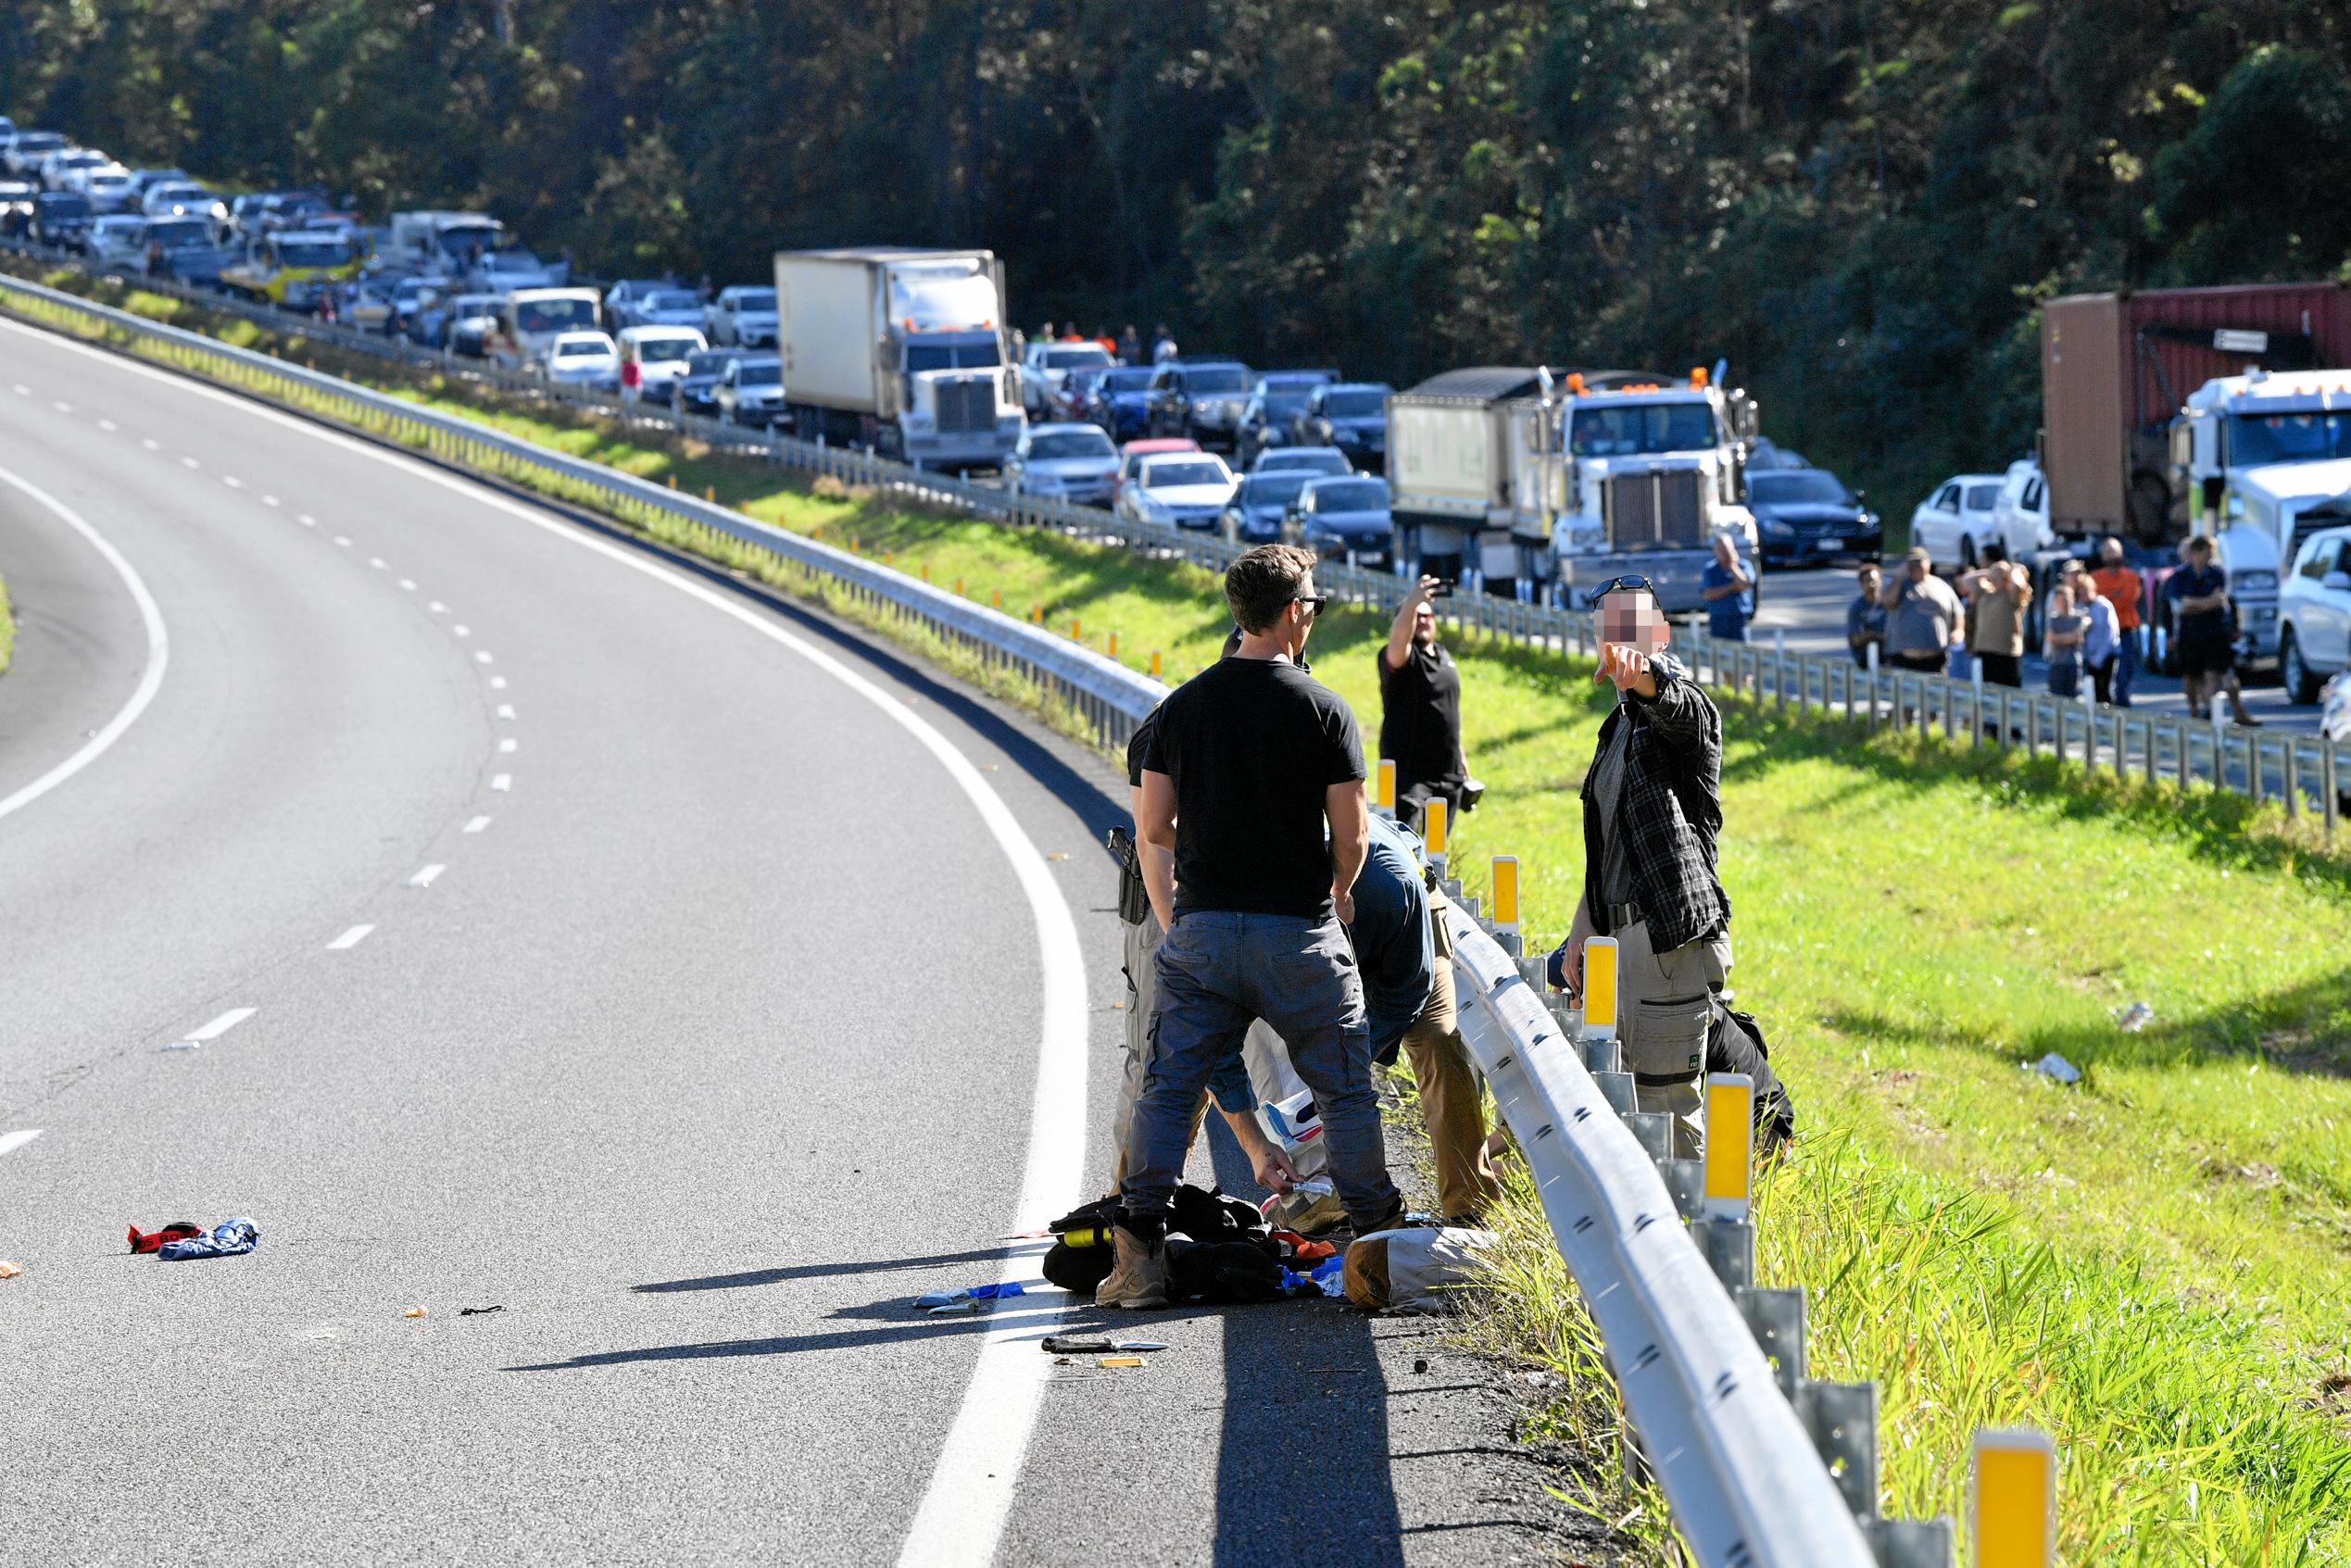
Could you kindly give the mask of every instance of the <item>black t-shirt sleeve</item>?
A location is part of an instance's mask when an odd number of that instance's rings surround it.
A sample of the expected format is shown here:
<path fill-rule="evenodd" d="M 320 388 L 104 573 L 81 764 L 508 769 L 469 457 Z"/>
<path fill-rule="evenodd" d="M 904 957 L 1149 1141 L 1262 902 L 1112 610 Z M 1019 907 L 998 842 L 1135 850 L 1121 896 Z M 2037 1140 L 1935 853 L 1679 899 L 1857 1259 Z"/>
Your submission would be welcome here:
<path fill-rule="evenodd" d="M 1140 788 L 1144 771 L 1167 771 L 1163 764 L 1150 760 L 1157 744 L 1163 704 L 1147 716 L 1132 735 L 1126 753 L 1126 765 L 1130 787 Z"/>
<path fill-rule="evenodd" d="M 1334 695 L 1328 699 L 1325 725 L 1329 743 L 1326 758 L 1326 785 L 1363 781 L 1367 775 L 1357 722 L 1352 710 L 1344 701 Z"/>

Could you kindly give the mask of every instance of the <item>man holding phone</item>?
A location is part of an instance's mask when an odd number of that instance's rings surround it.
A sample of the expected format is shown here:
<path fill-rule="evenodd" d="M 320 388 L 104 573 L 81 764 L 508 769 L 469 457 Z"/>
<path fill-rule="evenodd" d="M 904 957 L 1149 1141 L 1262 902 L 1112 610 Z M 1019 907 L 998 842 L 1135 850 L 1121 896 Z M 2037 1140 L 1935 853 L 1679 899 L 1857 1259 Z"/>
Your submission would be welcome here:
<path fill-rule="evenodd" d="M 1423 576 L 1397 610 L 1388 639 L 1377 652 L 1381 700 L 1379 755 L 1396 764 L 1396 816 L 1407 827 L 1419 832 L 1421 811 L 1429 798 L 1443 797 L 1454 813 L 1461 810 L 1468 772 L 1461 741 L 1460 675 L 1452 655 L 1440 644 L 1433 599 L 1447 595 L 1448 585 L 1436 576 Z"/>
<path fill-rule="evenodd" d="M 1584 781 L 1585 885 L 1567 940 L 1553 957 L 1553 982 L 1580 999 L 1585 946 L 1593 935 L 1614 936 L 1617 944 L 1617 1035 L 1635 1079 L 1638 1108 L 1674 1117 L 1677 1158 L 1694 1158 L 1704 1145 L 1699 1088 L 1715 1001 L 1731 966 L 1730 904 L 1716 874 L 1721 737 L 1719 714 L 1680 663 L 1664 651 L 1671 632 L 1647 578 L 1628 575 L 1605 583 L 1592 596 L 1600 619 L 1601 663 L 1595 679 L 1614 684 L 1619 702 L 1602 726 L 1592 764 Z"/>

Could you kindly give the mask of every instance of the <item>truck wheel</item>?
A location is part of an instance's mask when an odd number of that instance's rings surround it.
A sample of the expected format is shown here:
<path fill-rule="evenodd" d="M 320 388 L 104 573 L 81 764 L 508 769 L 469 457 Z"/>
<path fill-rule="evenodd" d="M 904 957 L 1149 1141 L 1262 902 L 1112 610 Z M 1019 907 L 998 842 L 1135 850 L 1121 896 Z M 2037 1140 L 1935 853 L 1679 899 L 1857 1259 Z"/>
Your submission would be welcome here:
<path fill-rule="evenodd" d="M 2312 705 L 2319 699 L 2321 684 L 2319 676 L 2307 667 L 2293 628 L 2289 625 L 2282 633 L 2279 669 L 2287 700 L 2296 705 Z"/>

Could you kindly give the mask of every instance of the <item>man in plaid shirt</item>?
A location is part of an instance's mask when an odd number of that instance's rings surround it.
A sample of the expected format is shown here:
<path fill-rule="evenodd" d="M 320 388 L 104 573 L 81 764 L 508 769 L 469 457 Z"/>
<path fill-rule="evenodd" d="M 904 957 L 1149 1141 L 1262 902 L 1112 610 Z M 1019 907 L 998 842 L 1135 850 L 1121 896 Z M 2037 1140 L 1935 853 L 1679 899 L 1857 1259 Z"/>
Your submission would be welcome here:
<path fill-rule="evenodd" d="M 1601 679 L 1615 684 L 1619 702 L 1601 728 L 1594 760 L 1582 787 L 1587 875 L 1569 936 L 1554 959 L 1554 975 L 1567 991 L 1581 997 L 1584 944 L 1594 935 L 1613 936 L 1618 944 L 1618 1039 L 1635 1078 L 1639 1109 L 1674 1116 L 1678 1157 L 1694 1158 L 1702 1143 L 1700 1085 L 1715 1002 L 1732 961 L 1729 927 L 1731 907 L 1716 873 L 1721 746 L 1720 715 L 1680 663 L 1664 652 L 1671 632 L 1645 577 L 1614 579 L 1594 596 L 1601 623 Z"/>

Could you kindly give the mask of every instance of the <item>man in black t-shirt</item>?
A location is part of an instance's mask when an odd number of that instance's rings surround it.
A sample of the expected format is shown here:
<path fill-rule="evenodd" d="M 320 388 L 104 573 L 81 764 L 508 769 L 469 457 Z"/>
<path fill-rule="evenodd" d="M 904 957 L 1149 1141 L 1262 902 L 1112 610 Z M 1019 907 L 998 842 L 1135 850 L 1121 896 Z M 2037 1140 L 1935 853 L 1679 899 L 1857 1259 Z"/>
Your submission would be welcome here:
<path fill-rule="evenodd" d="M 1325 596 L 1314 591 L 1312 555 L 1289 546 L 1248 550 L 1226 572 L 1226 596 L 1244 636 L 1237 653 L 1188 682 L 1163 702 L 1142 761 L 1142 839 L 1176 857 L 1176 917 L 1156 959 L 1157 999 L 1142 1089 L 1130 1129 L 1113 1271 L 1096 1296 L 1100 1306 L 1151 1307 L 1167 1303 L 1164 1227 L 1188 1140 L 1191 1111 L 1211 1071 L 1238 1047 L 1251 1022 L 1261 1017 L 1287 1041 L 1294 1068 L 1315 1095 L 1335 1186 L 1361 1235 L 1401 1220 L 1403 1203 L 1388 1175 L 1362 983 L 1344 923 L 1352 918 L 1352 887 L 1367 851 L 1368 814 L 1360 737 L 1348 706 L 1297 666 Z"/>
<path fill-rule="evenodd" d="M 1396 816 L 1406 826 L 1419 832 L 1422 808 L 1432 796 L 1445 798 L 1451 810 L 1458 812 L 1468 772 L 1461 744 L 1460 676 L 1451 654 L 1439 644 L 1432 598 L 1442 581 L 1425 576 L 1397 611 L 1388 640 L 1377 652 L 1382 712 L 1378 755 L 1396 763 Z"/>

